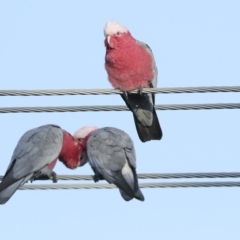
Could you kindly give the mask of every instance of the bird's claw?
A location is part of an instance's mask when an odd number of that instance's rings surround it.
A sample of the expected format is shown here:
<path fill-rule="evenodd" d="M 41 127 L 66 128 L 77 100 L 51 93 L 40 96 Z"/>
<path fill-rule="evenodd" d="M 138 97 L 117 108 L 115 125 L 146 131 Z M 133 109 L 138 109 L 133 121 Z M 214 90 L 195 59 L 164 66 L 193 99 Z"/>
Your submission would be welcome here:
<path fill-rule="evenodd" d="M 94 175 L 93 178 L 94 182 L 98 182 L 99 180 L 97 175 Z"/>
<path fill-rule="evenodd" d="M 104 178 L 100 175 L 96 175 L 96 173 L 93 177 L 94 182 L 98 182 L 100 180 L 104 180 Z"/>
<path fill-rule="evenodd" d="M 31 184 L 32 183 L 36 180 L 42 176 L 38 173 L 35 173 L 30 180 Z"/>
<path fill-rule="evenodd" d="M 57 175 L 53 170 L 50 175 L 41 175 L 37 174 L 30 179 L 31 184 L 33 181 L 40 180 L 50 180 L 50 179 L 54 182 L 52 183 L 56 183 L 57 181 Z"/>
<path fill-rule="evenodd" d="M 51 180 L 52 178 L 53 183 L 57 183 L 57 175 L 53 170 L 50 177 Z"/>
<path fill-rule="evenodd" d="M 126 99 L 128 99 L 128 92 L 127 91 L 123 91 L 123 94 Z"/>
<path fill-rule="evenodd" d="M 138 89 L 138 93 L 142 96 L 143 87 L 141 85 Z"/>
<path fill-rule="evenodd" d="M 150 88 L 154 88 L 152 81 L 149 81 L 149 84 Z"/>

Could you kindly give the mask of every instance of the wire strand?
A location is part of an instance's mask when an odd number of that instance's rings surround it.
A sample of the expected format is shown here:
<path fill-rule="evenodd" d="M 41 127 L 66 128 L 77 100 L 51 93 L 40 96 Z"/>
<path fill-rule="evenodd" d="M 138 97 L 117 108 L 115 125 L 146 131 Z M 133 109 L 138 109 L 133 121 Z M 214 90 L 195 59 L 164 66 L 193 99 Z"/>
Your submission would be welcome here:
<path fill-rule="evenodd" d="M 240 178 L 240 172 L 222 172 L 216 173 L 211 172 L 207 173 L 146 173 L 138 174 L 138 179 L 173 179 L 192 178 Z M 93 180 L 93 176 L 91 175 L 57 175 L 57 180 L 70 180 L 74 181 L 83 180 Z M 3 176 L 0 176 L 0 180 L 2 180 Z"/>
<path fill-rule="evenodd" d="M 143 183 L 139 184 L 140 188 L 178 188 L 199 187 L 240 187 L 240 182 L 234 182 L 230 181 L 228 182 L 185 182 L 161 183 Z M 116 188 L 116 186 L 112 184 L 50 184 L 40 185 L 35 184 L 31 185 L 25 185 L 19 188 L 21 190 L 55 190 L 80 189 L 112 189 Z"/>
<path fill-rule="evenodd" d="M 115 106 L 106 106 L 102 105 L 104 106 L 71 106 L 61 107 L 63 106 L 55 107 L 20 107 L 0 108 L 0 113 L 31 113 L 36 112 L 34 113 L 46 112 L 50 113 L 51 112 L 79 112 L 94 111 L 92 112 L 101 111 L 129 111 L 128 107 L 124 106 L 117 105 Z M 155 109 L 158 110 L 211 110 L 216 109 L 214 110 L 229 109 L 240 109 L 240 103 L 218 103 L 214 104 L 179 104 L 159 105 L 155 105 Z"/>
<path fill-rule="evenodd" d="M 0 90 L 0 96 L 53 96 L 76 95 L 104 95 L 121 94 L 122 92 L 118 90 L 114 89 L 78 89 L 80 90 L 70 89 L 63 90 L 57 89 L 59 90 Z M 210 87 L 188 87 L 166 88 L 150 88 L 148 89 L 144 88 L 143 93 L 167 94 L 171 94 L 172 93 L 176 94 L 183 93 L 216 93 L 223 92 L 221 93 L 232 92 L 240 92 L 240 86 L 214 86 Z M 130 92 L 133 93 L 137 93 L 137 90 Z"/>

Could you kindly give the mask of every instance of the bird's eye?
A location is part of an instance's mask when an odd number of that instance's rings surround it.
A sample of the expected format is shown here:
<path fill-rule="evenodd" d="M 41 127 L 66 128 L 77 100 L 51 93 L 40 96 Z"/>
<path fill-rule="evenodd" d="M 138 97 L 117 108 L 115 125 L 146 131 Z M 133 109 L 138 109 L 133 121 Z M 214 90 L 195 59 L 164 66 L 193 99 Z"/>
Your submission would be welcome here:
<path fill-rule="evenodd" d="M 120 35 L 120 32 L 118 30 L 117 35 Z"/>

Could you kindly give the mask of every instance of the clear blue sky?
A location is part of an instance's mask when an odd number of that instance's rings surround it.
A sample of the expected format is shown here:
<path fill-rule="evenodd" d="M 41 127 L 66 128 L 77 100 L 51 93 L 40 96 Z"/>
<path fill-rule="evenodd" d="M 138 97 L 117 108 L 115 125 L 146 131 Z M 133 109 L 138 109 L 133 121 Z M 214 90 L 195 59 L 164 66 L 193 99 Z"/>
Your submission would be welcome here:
<path fill-rule="evenodd" d="M 103 27 L 108 20 L 116 20 L 127 26 L 134 37 L 147 43 L 153 50 L 159 70 L 159 87 L 217 86 L 240 85 L 240 1 L 205 1 L 155 1 L 91 1 L 29 1 L 0 1 L 0 89 L 57 89 L 110 88 L 104 66 Z M 153 239 L 214 240 L 238 240 L 240 235 L 240 188 L 235 188 L 143 189 L 146 201 L 142 203 L 136 200 L 125 202 L 117 190 L 18 191 L 6 205 L 0 206 L 0 237 L 5 240 L 34 238 L 35 240 L 50 239 L 67 240 L 89 239 L 108 240 Z M 240 110 L 214 110 L 210 111 L 157 111 L 164 135 L 162 140 L 143 144 L 138 139 L 131 112 L 63 113 L 1 114 L 1 133 L 0 144 L 1 148 L 0 175 L 4 174 L 18 140 L 26 130 L 48 123 L 57 124 L 72 133 L 84 125 L 111 126 L 125 130 L 132 138 L 135 144 L 137 155 L 138 173 L 154 173 L 240 171 L 239 128 Z M 0 107 L 25 106 L 55 106 L 125 104 L 118 95 L 112 96 L 17 97 L 1 97 Z M 156 104 L 240 102 L 240 94 L 224 94 L 156 95 Z M 73 171 L 67 169 L 59 162 L 55 169 L 58 174 L 92 174 L 89 165 Z"/>

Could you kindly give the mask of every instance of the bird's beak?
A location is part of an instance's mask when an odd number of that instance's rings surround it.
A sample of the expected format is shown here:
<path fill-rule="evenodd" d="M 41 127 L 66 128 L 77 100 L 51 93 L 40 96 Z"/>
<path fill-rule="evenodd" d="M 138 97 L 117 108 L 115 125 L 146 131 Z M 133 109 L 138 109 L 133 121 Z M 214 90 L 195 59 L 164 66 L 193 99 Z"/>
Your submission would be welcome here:
<path fill-rule="evenodd" d="M 107 41 L 109 46 L 110 44 L 110 42 L 111 36 L 107 36 Z"/>

